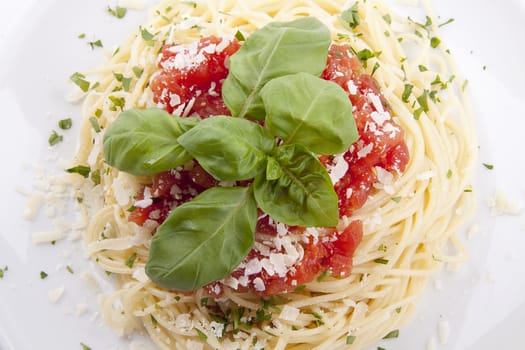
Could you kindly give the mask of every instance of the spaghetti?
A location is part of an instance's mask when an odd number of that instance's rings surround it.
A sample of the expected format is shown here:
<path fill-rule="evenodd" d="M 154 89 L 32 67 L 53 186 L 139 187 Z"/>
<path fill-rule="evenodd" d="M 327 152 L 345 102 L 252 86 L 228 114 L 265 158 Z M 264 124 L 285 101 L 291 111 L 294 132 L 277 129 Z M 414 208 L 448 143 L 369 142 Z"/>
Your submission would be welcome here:
<path fill-rule="evenodd" d="M 469 185 L 476 150 L 473 121 L 468 99 L 462 88 L 452 60 L 432 38 L 438 27 L 430 21 L 424 24 L 394 15 L 380 0 L 358 1 L 351 7 L 339 0 L 296 0 L 283 2 L 274 0 L 185 2 L 163 0 L 153 9 L 149 22 L 119 48 L 102 68 L 86 73 L 91 77 L 97 77 L 98 82 L 86 96 L 83 105 L 84 120 L 76 163 L 90 166 L 91 179 L 82 191 L 85 207 L 84 215 L 90 224 L 84 236 L 88 254 L 117 280 L 119 288 L 102 303 L 102 312 L 108 324 L 123 333 L 145 328 L 155 343 L 162 349 L 359 349 L 376 342 L 408 319 L 429 278 L 445 263 L 455 264 L 464 260 L 466 253 L 455 233 L 468 218 L 473 206 L 473 199 Z M 164 44 L 191 43 L 209 35 L 233 37 L 238 32 L 248 35 L 272 21 L 288 21 L 305 16 L 316 17 L 329 28 L 334 42 L 351 46 L 354 52 L 370 52 L 365 69 L 375 78 L 399 125 L 403 127 L 411 159 L 403 174 L 390 182 L 377 184 L 378 191 L 368 198 L 364 206 L 352 212 L 352 220 L 363 221 L 363 237 L 353 256 L 353 270 L 349 276 L 342 278 L 324 276 L 290 292 L 262 300 L 256 294 L 236 292 L 226 287 L 221 298 L 212 298 L 203 288 L 191 293 L 177 293 L 158 288 L 144 273 L 153 228 L 147 221 L 142 227 L 128 221 L 128 212 L 141 185 L 150 180 L 120 172 L 106 165 L 102 156 L 103 130 L 115 120 L 121 110 L 154 107 L 153 94 L 148 85 L 157 72 L 158 54 Z M 352 16 L 351 25 L 341 20 L 341 13 L 347 9 Z"/>

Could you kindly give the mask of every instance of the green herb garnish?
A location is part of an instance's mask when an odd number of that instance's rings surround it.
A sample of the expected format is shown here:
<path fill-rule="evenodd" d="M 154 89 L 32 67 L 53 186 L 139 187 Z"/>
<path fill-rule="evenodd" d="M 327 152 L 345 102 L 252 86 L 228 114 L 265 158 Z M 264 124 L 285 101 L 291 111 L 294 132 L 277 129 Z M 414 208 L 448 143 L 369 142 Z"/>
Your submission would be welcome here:
<path fill-rule="evenodd" d="M 486 163 L 483 163 L 483 165 L 486 169 L 491 170 L 495 169 L 494 168 L 494 165 Z"/>
<path fill-rule="evenodd" d="M 197 328 L 195 328 L 196 331 L 200 340 L 202 341 L 206 341 L 208 337 L 203 331 Z"/>
<path fill-rule="evenodd" d="M 389 263 L 389 260 L 382 258 L 378 258 L 374 260 L 372 260 L 376 263 L 385 265 Z"/>
<path fill-rule="evenodd" d="M 83 343 L 80 343 L 82 350 L 91 350 L 91 348 Z"/>
<path fill-rule="evenodd" d="M 40 278 L 43 279 L 47 278 L 48 276 L 48 274 L 46 272 L 42 271 L 40 273 Z"/>
<path fill-rule="evenodd" d="M 242 42 L 244 42 L 246 39 L 242 32 L 238 30 L 235 34 L 235 38 L 239 41 Z"/>
<path fill-rule="evenodd" d="M 72 274 L 74 273 L 74 271 L 71 266 L 67 265 L 66 268 L 67 271 Z"/>
<path fill-rule="evenodd" d="M 83 92 L 87 92 L 89 90 L 90 84 L 87 80 L 84 79 L 86 78 L 83 74 L 76 72 L 70 76 L 70 80 L 80 88 Z"/>
<path fill-rule="evenodd" d="M 102 41 L 99 39 L 95 41 L 91 41 L 87 43 L 90 45 L 91 49 L 96 49 L 94 48 L 98 47 L 102 48 L 103 46 Z"/>
<path fill-rule="evenodd" d="M 86 178 L 89 176 L 91 170 L 89 166 L 77 165 L 79 166 L 76 166 L 65 170 L 69 173 L 75 173 L 80 175 Z"/>
<path fill-rule="evenodd" d="M 399 336 L 399 330 L 394 330 L 390 332 L 385 336 L 382 338 L 385 339 L 398 338 Z"/>
<path fill-rule="evenodd" d="M 347 336 L 346 340 L 346 344 L 348 345 L 353 344 L 356 338 L 356 336 L 354 335 L 350 335 L 348 336 Z"/>
<path fill-rule="evenodd" d="M 254 181 L 246 187 L 213 187 L 174 209 L 158 228 L 152 240 L 146 272 L 153 282 L 164 288 L 189 291 L 225 277 L 244 259 L 254 244 L 254 234 L 259 208 L 275 220 L 286 224 L 316 227 L 332 227 L 338 223 L 337 197 L 327 171 L 317 158 L 319 154 L 331 155 L 344 152 L 358 137 L 352 113 L 352 107 L 345 92 L 337 85 L 319 78 L 325 67 L 330 43 L 330 33 L 322 23 L 313 18 L 302 18 L 294 21 L 271 23 L 249 36 L 239 51 L 230 57 L 230 72 L 222 87 L 223 99 L 234 117 L 215 116 L 202 120 L 173 116 L 160 109 L 126 110 L 105 131 L 103 150 L 106 163 L 128 173 L 148 176 L 183 165 L 194 158 L 210 174 L 219 181 Z M 209 256 L 228 257 L 202 267 Z M 248 120 L 244 117 L 264 121 L 264 125 Z M 117 106 L 123 108 L 124 101 Z"/>
<path fill-rule="evenodd" d="M 408 100 L 412 92 L 414 86 L 410 84 L 405 84 L 404 86 L 404 90 L 402 94 L 402 101 L 406 103 L 407 103 L 410 101 Z"/>
<path fill-rule="evenodd" d="M 89 119 L 90 123 L 92 126 L 93 130 L 97 133 L 99 133 L 101 130 L 100 126 L 96 117 L 90 117 Z"/>
<path fill-rule="evenodd" d="M 132 69 L 133 72 L 137 78 L 140 78 L 142 75 L 144 71 L 144 68 L 143 68 L 139 66 L 134 66 Z"/>
<path fill-rule="evenodd" d="M 135 252 L 126 260 L 125 265 L 130 268 L 133 268 L 135 262 L 137 257 L 137 253 Z"/>
<path fill-rule="evenodd" d="M 127 11 L 127 9 L 123 7 L 117 6 L 114 9 L 108 6 L 107 11 L 109 14 L 119 19 L 121 19 L 126 15 Z"/>
<path fill-rule="evenodd" d="M 8 266 L 6 266 L 8 265 L 4 266 L 4 268 L 0 268 L 0 278 L 1 280 L 4 276 L 5 272 L 9 271 L 8 270 Z"/>
<path fill-rule="evenodd" d="M 70 129 L 72 126 L 72 119 L 70 118 L 65 118 L 67 119 L 63 119 L 58 122 L 58 125 L 60 129 L 65 130 Z"/>
<path fill-rule="evenodd" d="M 391 200 L 397 203 L 399 203 L 401 201 L 402 197 L 400 196 L 395 196 L 397 197 L 392 197 Z"/>
<path fill-rule="evenodd" d="M 55 130 L 53 130 L 48 138 L 48 144 L 51 146 L 53 146 L 57 144 L 62 141 L 63 141 L 63 136 L 58 134 Z"/>
<path fill-rule="evenodd" d="M 358 2 L 355 2 L 355 3 L 352 7 L 347 10 L 346 10 L 341 13 L 341 17 L 342 23 L 346 25 L 351 29 L 355 29 L 360 23 L 359 13 L 358 8 Z"/>
<path fill-rule="evenodd" d="M 149 42 L 153 41 L 154 39 L 154 34 L 150 33 L 146 28 L 142 27 L 140 29 L 141 33 L 141 37 L 142 37 L 144 41 Z"/>
<path fill-rule="evenodd" d="M 440 45 L 441 41 L 440 39 L 436 37 L 432 37 L 430 40 L 430 44 L 432 48 L 436 48 Z"/>

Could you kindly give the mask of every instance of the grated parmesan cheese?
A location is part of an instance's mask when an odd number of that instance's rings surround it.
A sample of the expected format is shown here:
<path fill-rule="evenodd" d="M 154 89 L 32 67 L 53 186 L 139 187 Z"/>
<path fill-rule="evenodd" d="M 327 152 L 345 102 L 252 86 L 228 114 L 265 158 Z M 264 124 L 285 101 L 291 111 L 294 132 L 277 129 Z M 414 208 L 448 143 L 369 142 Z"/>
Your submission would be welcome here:
<path fill-rule="evenodd" d="M 441 345 L 445 345 L 448 343 L 450 332 L 450 327 L 449 322 L 444 320 L 440 320 L 438 323 L 438 332 L 439 340 Z"/>
<path fill-rule="evenodd" d="M 328 167 L 328 172 L 331 180 L 334 185 L 342 178 L 343 178 L 349 168 L 349 164 L 348 163 L 344 158 L 344 153 L 343 153 L 336 155 L 334 158 L 334 165 Z"/>
<path fill-rule="evenodd" d="M 288 321 L 296 321 L 300 314 L 300 310 L 297 308 L 286 305 L 282 308 L 282 310 L 279 316 L 280 319 Z"/>
<path fill-rule="evenodd" d="M 260 277 L 258 277 L 253 280 L 255 290 L 261 292 L 265 290 L 266 288 L 263 281 Z"/>
<path fill-rule="evenodd" d="M 62 296 L 64 292 L 64 286 L 60 286 L 62 287 L 55 288 L 48 291 L 48 295 L 49 301 L 53 304 L 57 303 L 60 299 Z"/>
<path fill-rule="evenodd" d="M 519 215 L 522 210 L 522 206 L 518 203 L 510 200 L 502 190 L 496 190 L 496 191 L 493 197 L 487 198 L 486 202 L 489 208 L 491 208 L 491 216 L 508 215 Z"/>
<path fill-rule="evenodd" d="M 223 335 L 225 325 L 222 323 L 220 323 L 213 321 L 210 324 L 210 329 L 213 335 L 218 338 L 221 338 Z"/>
<path fill-rule="evenodd" d="M 40 193 L 36 193 L 32 195 L 31 195 L 28 200 L 24 209 L 23 216 L 24 219 L 30 221 L 34 221 L 38 214 L 43 204 L 44 196 Z"/>
<path fill-rule="evenodd" d="M 56 231 L 47 231 L 45 232 L 36 232 L 32 234 L 32 242 L 33 244 L 46 243 L 59 240 L 63 238 L 64 236 L 64 232 Z"/>

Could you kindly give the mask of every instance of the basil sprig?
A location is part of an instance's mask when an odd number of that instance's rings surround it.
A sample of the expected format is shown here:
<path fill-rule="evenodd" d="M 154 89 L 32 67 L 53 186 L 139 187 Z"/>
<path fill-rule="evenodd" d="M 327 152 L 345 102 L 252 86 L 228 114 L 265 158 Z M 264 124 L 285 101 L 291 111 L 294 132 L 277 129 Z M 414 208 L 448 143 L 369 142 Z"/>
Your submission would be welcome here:
<path fill-rule="evenodd" d="M 319 77 L 325 66 L 330 39 L 328 30 L 316 19 L 305 18 L 287 23 L 272 23 L 251 35 L 240 50 L 230 58 L 230 71 L 222 89 L 224 99 L 233 116 L 213 116 L 201 121 L 173 116 L 159 109 L 133 110 L 124 111 L 105 131 L 103 151 L 107 163 L 123 171 L 138 175 L 151 175 L 180 166 L 194 159 L 213 177 L 221 181 L 241 181 L 254 179 L 247 187 L 210 188 L 192 200 L 174 209 L 160 226 L 152 240 L 146 272 L 152 281 L 164 288 L 189 291 L 226 277 L 246 256 L 253 245 L 258 208 L 284 224 L 317 227 L 338 225 L 338 199 L 327 171 L 318 159 L 318 154 L 333 154 L 345 151 L 358 137 L 349 99 L 340 87 Z M 263 124 L 234 116 L 262 119 Z"/>

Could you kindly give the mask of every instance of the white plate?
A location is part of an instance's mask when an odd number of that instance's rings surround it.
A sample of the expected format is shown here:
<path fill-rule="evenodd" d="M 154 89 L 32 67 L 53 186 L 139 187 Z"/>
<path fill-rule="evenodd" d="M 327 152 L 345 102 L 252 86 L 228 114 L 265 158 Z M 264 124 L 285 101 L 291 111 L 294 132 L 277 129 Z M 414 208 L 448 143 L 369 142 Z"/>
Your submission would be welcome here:
<path fill-rule="evenodd" d="M 80 349 L 81 341 L 94 349 L 127 349 L 131 340 L 121 339 L 103 324 L 97 312 L 96 294 L 80 277 L 82 271 L 94 270 L 83 255 L 80 243 L 60 242 L 55 245 L 34 246 L 30 241 L 31 233 L 50 227 L 44 209 L 35 223 L 21 219 L 28 198 L 17 192 L 31 190 L 35 183 L 35 169 L 42 169 L 52 154 L 66 158 L 74 152 L 76 129 L 63 132 L 65 141 L 51 150 L 47 145 L 47 138 L 59 119 L 70 116 L 79 121 L 80 108 L 64 101 L 71 88 L 67 83 L 70 73 L 99 65 L 103 61 L 102 49 L 91 50 L 87 42 L 101 39 L 106 50 L 111 50 L 145 19 L 145 11 L 129 11 L 124 20 L 113 18 L 106 13 L 107 5 L 115 6 L 115 1 L 45 0 L 2 0 L 0 4 L 0 103 L 2 114 L 0 193 L 3 203 L 0 218 L 0 268 L 9 267 L 0 283 L 0 350 L 56 349 Z M 479 206 L 475 221 L 481 228 L 479 235 L 465 240 L 471 259 L 457 272 L 443 272 L 434 279 L 444 286 L 440 292 L 430 284 L 411 323 L 401 329 L 401 338 L 379 344 L 388 350 L 424 349 L 434 341 L 437 349 L 471 349 L 518 348 L 525 327 L 525 265 L 521 260 L 525 246 L 525 221 L 522 215 L 492 217 L 484 201 L 499 189 L 513 201 L 522 203 L 525 195 L 524 175 L 525 117 L 521 104 L 525 99 L 523 59 L 525 55 L 525 0 L 508 0 L 497 3 L 490 0 L 434 0 L 433 4 L 442 20 L 454 18 L 454 22 L 442 28 L 442 38 L 452 51 L 464 76 L 468 78 L 477 121 L 481 151 L 477 167 Z M 57 304 L 50 304 L 47 291 L 64 285 L 64 294 Z M 449 325 L 450 335 L 446 344 L 440 344 L 438 330 L 439 320 Z M 76 310 L 87 304 L 87 312 L 77 317 Z M 41 281 L 39 271 L 46 271 L 50 276 Z M 494 170 L 487 170 L 481 163 L 494 164 Z M 67 272 L 66 265 L 73 267 L 74 275 Z M 76 38 L 81 33 L 87 34 L 85 39 Z"/>

